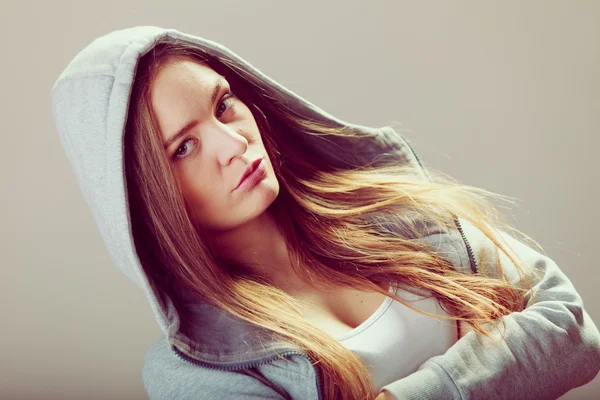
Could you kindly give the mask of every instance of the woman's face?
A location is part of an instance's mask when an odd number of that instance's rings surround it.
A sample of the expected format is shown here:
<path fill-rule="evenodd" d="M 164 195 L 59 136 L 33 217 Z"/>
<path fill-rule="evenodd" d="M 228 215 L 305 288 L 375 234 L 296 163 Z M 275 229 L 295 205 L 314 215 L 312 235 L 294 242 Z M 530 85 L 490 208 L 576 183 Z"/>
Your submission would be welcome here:
<path fill-rule="evenodd" d="M 249 108 L 236 97 L 231 97 L 231 88 L 226 79 L 209 67 L 191 60 L 173 59 L 161 69 L 151 86 L 151 103 L 158 121 L 166 156 L 173 165 L 181 185 L 188 209 L 195 224 L 205 229 L 221 231 L 229 230 L 258 216 L 265 211 L 278 195 L 279 185 L 266 151 L 256 122 Z M 247 168 L 256 160 L 262 157 L 265 171 L 256 184 L 236 189 Z M 182 135 L 177 135 L 183 128 L 187 128 Z"/>

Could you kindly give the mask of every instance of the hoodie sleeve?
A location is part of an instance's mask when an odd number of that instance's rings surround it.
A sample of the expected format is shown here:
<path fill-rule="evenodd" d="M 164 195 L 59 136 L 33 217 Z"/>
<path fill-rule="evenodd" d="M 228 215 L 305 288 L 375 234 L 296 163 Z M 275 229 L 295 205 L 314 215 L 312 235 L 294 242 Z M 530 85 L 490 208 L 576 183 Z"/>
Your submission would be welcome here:
<path fill-rule="evenodd" d="M 501 236 L 524 262 L 539 273 L 538 277 L 529 277 L 536 294 L 531 301 L 531 290 L 525 296 L 526 308 L 521 312 L 514 312 L 502 317 L 506 324 L 505 338 L 501 339 L 504 327 L 500 321 L 497 330 L 489 323 L 483 324 L 495 338 L 502 341 L 495 345 L 489 338 L 473 331 L 468 332 L 443 354 L 429 359 L 410 375 L 381 387 L 398 399 L 556 399 L 572 389 L 586 384 L 594 378 L 600 369 L 600 332 L 583 307 L 583 301 L 571 282 L 553 260 L 499 230 Z M 495 272 L 496 256 L 500 257 L 500 264 L 510 282 L 518 284 L 520 276 L 510 259 L 482 232 L 467 221 L 461 219 L 465 234 L 480 264 L 480 274 L 499 278 L 500 271 Z"/>

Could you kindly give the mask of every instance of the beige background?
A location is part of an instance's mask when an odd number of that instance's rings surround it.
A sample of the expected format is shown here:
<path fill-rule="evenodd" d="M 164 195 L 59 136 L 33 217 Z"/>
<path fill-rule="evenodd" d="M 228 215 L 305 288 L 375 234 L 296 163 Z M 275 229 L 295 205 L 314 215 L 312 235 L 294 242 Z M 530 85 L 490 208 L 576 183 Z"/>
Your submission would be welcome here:
<path fill-rule="evenodd" d="M 141 368 L 146 349 L 160 332 L 143 294 L 113 266 L 58 139 L 51 113 L 50 90 L 56 78 L 75 54 L 96 37 L 115 29 L 139 25 L 172 27 L 222 43 L 283 84 L 336 116 L 356 123 L 379 126 L 398 121 L 424 162 L 466 183 L 517 198 L 518 207 L 505 211 L 516 227 L 535 238 L 572 280 L 593 320 L 600 324 L 598 247 L 600 216 L 598 209 L 600 101 L 600 1 L 388 1 L 384 2 L 282 1 L 71 1 L 2 3 L 1 115 L 3 135 L 0 173 L 3 185 L 0 207 L 3 262 L 1 287 L 0 398 L 10 399 L 147 399 L 141 380 Z M 568 393 L 563 399 L 591 398 L 600 391 L 600 377 L 591 383 Z"/>

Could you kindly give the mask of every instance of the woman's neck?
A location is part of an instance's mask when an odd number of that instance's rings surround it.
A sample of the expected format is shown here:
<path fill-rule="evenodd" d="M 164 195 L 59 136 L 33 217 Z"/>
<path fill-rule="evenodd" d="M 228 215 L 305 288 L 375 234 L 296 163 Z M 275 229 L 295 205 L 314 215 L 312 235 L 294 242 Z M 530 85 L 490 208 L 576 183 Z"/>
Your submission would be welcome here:
<path fill-rule="evenodd" d="M 220 234 L 211 235 L 211 246 L 215 246 L 218 253 L 224 258 L 242 266 L 252 273 L 264 278 L 282 288 L 293 290 L 306 289 L 306 284 L 296 274 L 292 266 L 285 240 L 269 212 L 265 211 L 258 217 L 236 228 Z"/>

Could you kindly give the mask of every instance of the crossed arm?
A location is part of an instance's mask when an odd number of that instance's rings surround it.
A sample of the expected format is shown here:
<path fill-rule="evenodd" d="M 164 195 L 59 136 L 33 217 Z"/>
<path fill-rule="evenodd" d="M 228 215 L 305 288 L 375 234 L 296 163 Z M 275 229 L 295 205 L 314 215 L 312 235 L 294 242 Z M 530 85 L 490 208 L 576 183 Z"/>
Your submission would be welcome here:
<path fill-rule="evenodd" d="M 530 290 L 525 296 L 526 309 L 503 316 L 506 327 L 505 339 L 500 339 L 500 333 L 491 325 L 484 325 L 501 343 L 497 344 L 473 331 L 468 332 L 442 355 L 433 357 L 421 365 L 413 374 L 384 386 L 376 400 L 417 399 L 468 399 L 475 398 L 518 399 L 522 398 L 555 399 L 572 389 L 590 382 L 600 370 L 600 332 L 584 308 L 582 300 L 570 281 L 553 260 L 501 231 L 501 236 L 526 263 L 540 273 L 540 278 L 530 278 L 535 292 L 534 301 Z M 521 277 L 507 255 L 497 249 L 494 243 L 478 229 L 466 221 L 461 220 L 466 234 L 481 263 L 480 274 L 495 277 L 495 253 L 500 257 L 500 263 L 509 281 L 517 285 Z M 504 329 L 501 323 L 498 329 Z"/>

